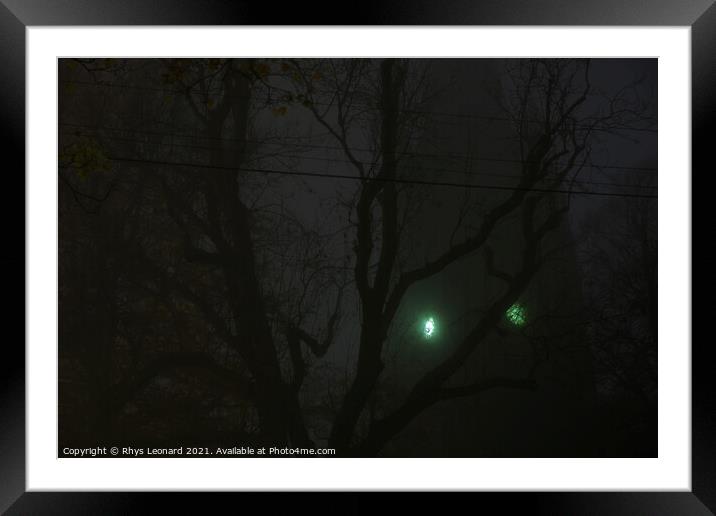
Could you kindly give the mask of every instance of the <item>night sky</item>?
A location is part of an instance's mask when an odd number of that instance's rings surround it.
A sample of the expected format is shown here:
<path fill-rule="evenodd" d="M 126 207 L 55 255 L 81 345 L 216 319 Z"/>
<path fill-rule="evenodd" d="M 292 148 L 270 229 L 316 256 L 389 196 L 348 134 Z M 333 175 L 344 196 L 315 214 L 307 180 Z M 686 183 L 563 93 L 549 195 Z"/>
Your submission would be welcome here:
<path fill-rule="evenodd" d="M 539 60 L 470 59 L 337 60 L 243 59 L 140 60 L 62 59 L 59 85 L 60 449 L 119 442 L 139 446 L 288 446 L 336 448 L 338 456 L 656 457 L 656 355 L 657 61 L 653 59 Z"/>

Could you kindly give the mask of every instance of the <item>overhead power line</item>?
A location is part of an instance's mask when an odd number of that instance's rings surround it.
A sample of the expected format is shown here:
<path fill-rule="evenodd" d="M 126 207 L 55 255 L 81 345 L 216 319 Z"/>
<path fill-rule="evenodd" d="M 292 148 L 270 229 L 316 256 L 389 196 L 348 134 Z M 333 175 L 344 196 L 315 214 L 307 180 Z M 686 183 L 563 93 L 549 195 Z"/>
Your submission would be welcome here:
<path fill-rule="evenodd" d="M 261 140 L 215 137 L 186 133 L 151 131 L 139 129 L 126 129 L 113 127 L 59 122 L 60 126 L 72 127 L 104 131 L 125 132 L 158 136 L 164 137 L 191 138 L 199 140 L 204 140 L 234 142 L 243 142 L 261 145 L 268 145 L 329 150 L 333 150 L 343 152 L 344 148 L 336 146 L 311 144 L 307 143 L 279 142 L 273 142 Z M 475 161 L 498 162 L 521 164 L 528 164 L 532 162 L 509 158 L 483 157 L 460 154 L 430 153 L 414 151 L 404 151 L 396 153 L 400 155 L 440 159 L 469 159 Z M 619 165 L 598 164 L 585 162 L 579 162 L 574 165 L 587 168 L 629 170 L 651 172 L 656 172 L 658 168 L 650 167 L 642 167 Z M 350 147 L 351 152 L 372 152 L 376 149 L 355 147 Z M 175 147 L 180 145 L 174 142 Z"/>
<path fill-rule="evenodd" d="M 365 181 L 389 182 L 400 184 L 409 184 L 431 186 L 454 187 L 460 188 L 509 191 L 521 191 L 545 193 L 553 193 L 575 195 L 634 198 L 656 199 L 658 195 L 648 194 L 616 193 L 612 192 L 596 192 L 573 190 L 532 187 L 514 187 L 497 185 L 475 184 L 394 178 L 370 178 Z M 358 176 L 312 172 L 302 172 L 259 168 L 233 167 L 194 163 L 175 162 L 158 160 L 152 160 L 113 156 L 106 158 L 111 161 L 120 162 L 148 164 L 153 165 L 239 171 L 254 173 L 260 173 L 268 175 L 278 175 L 327 178 L 358 181 L 364 181 Z"/>
<path fill-rule="evenodd" d="M 518 179 L 522 176 L 501 172 L 477 171 L 471 171 L 429 167 L 417 165 L 408 165 L 408 169 L 441 173 L 457 174 L 470 177 L 494 177 L 508 179 Z M 202 150 L 216 150 L 212 147 L 208 146 L 180 144 L 172 142 L 161 142 L 113 136 L 102 136 L 108 140 L 147 145 L 155 145 L 173 148 L 195 149 Z M 656 189 L 659 187 L 652 185 L 646 185 L 619 183 L 605 181 L 577 180 L 572 180 L 564 178 L 556 178 L 561 182 L 568 182 L 578 185 L 610 186 L 619 188 L 642 189 Z M 260 156 L 260 159 L 274 159 L 283 158 L 325 162 L 351 164 L 349 160 L 344 159 L 281 153 L 276 155 Z M 547 180 L 554 179 L 554 174 L 547 174 L 543 179 Z"/>

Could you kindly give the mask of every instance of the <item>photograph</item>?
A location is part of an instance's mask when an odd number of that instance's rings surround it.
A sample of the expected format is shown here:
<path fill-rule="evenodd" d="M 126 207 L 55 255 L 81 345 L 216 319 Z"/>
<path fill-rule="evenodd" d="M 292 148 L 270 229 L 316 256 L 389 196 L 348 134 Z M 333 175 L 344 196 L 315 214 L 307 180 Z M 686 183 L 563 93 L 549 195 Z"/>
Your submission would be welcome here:
<path fill-rule="evenodd" d="M 527 458 L 658 458 L 658 259 L 657 182 L 659 60 L 655 58 L 241 57 L 129 58 L 58 57 L 57 62 L 57 458 Z"/>

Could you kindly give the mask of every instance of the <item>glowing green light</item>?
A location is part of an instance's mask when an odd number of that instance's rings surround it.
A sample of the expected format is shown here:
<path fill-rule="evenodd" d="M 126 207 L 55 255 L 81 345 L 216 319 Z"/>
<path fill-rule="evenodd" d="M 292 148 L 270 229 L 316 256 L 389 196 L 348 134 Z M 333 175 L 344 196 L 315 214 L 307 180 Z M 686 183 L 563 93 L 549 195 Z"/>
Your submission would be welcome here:
<path fill-rule="evenodd" d="M 505 314 L 508 320 L 513 324 L 517 326 L 521 326 L 525 324 L 526 320 L 526 313 L 524 308 L 518 304 L 514 304 L 507 310 Z"/>
<path fill-rule="evenodd" d="M 435 323 L 434 319 L 431 317 L 425 321 L 423 329 L 424 337 L 429 338 L 434 335 L 435 329 Z"/>

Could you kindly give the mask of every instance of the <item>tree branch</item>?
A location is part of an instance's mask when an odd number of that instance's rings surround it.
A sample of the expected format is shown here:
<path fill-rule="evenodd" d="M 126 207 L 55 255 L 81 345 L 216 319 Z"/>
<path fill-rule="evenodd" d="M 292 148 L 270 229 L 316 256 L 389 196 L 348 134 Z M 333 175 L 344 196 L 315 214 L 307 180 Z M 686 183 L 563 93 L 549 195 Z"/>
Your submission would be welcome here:
<path fill-rule="evenodd" d="M 490 332 L 497 327 L 506 310 L 516 301 L 539 269 L 539 245 L 542 238 L 560 222 L 565 213 L 565 209 L 554 211 L 548 216 L 546 221 L 538 226 L 537 231 L 532 228 L 536 202 L 530 201 L 525 206 L 525 213 L 523 219 L 523 228 L 526 238 L 521 269 L 509 283 L 507 290 L 489 307 L 482 318 L 451 355 L 423 376 L 414 386 L 403 405 L 389 415 L 373 424 L 364 440 L 359 446 L 361 454 L 370 455 L 376 453 L 389 440 L 400 431 L 421 412 L 434 403 L 442 398 L 442 385 L 455 373 Z"/>
<path fill-rule="evenodd" d="M 445 400 L 474 395 L 496 388 L 508 388 L 521 389 L 533 391 L 537 389 L 537 384 L 535 380 L 530 378 L 517 378 L 497 377 L 477 381 L 469 385 L 456 387 L 444 388 L 438 390 L 437 395 L 438 400 Z"/>

